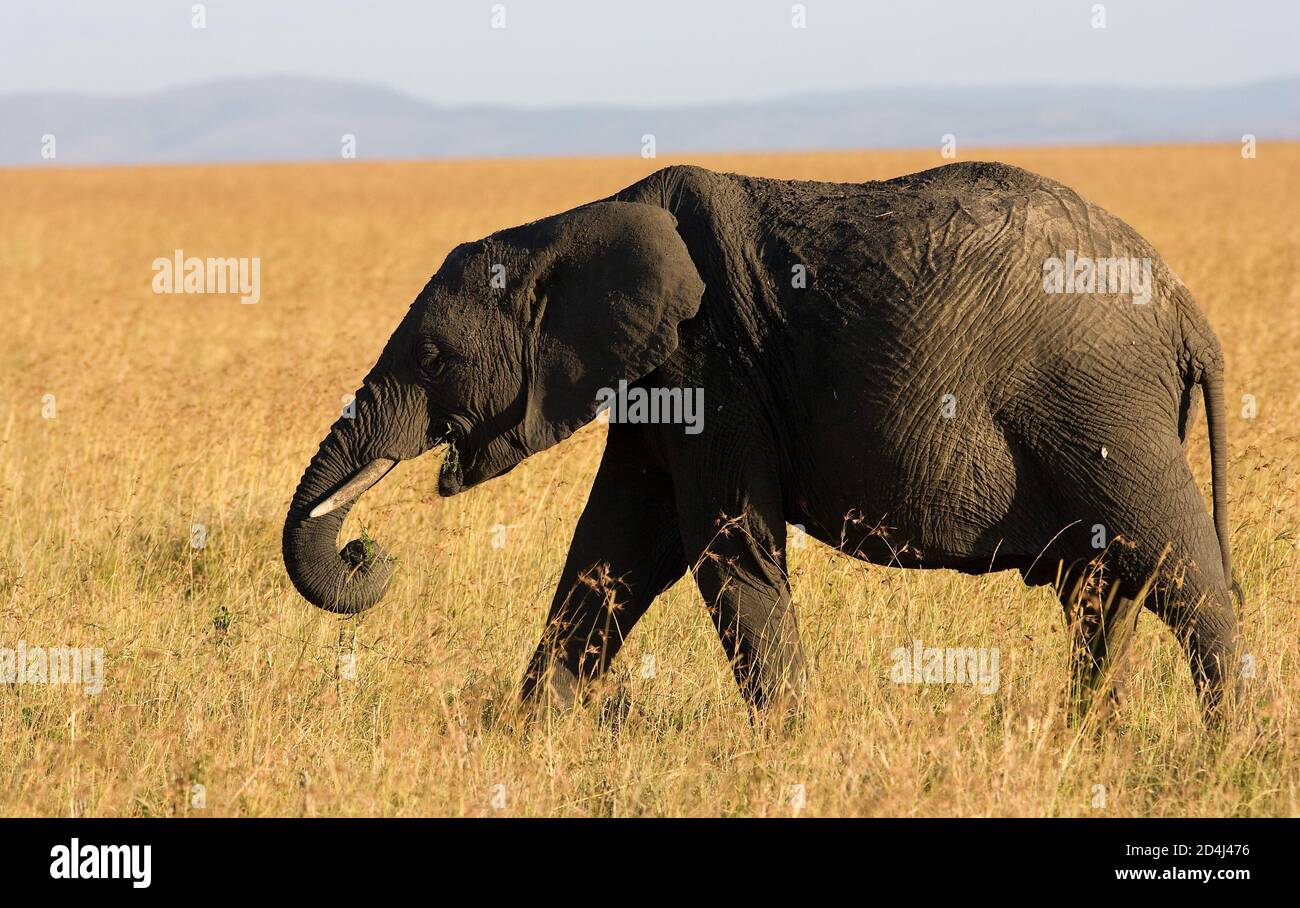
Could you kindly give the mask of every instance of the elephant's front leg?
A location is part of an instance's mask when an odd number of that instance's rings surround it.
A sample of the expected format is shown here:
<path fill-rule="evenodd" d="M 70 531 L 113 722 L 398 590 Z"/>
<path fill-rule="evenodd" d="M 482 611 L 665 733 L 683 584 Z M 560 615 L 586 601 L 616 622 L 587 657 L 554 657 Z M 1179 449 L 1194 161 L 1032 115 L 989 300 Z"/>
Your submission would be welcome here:
<path fill-rule="evenodd" d="M 690 513 L 690 527 L 685 531 L 686 551 L 698 556 L 693 571 L 741 690 L 753 711 L 766 717 L 794 717 L 801 713 L 808 679 L 786 572 L 784 517 L 775 481 L 766 482 L 749 470 L 748 484 L 718 500 L 703 492 L 698 498 L 678 492 L 684 527 Z M 712 518 L 705 517 L 705 503 L 713 500 Z"/>
<path fill-rule="evenodd" d="M 633 626 L 657 596 L 684 575 L 686 569 L 670 477 L 646 458 L 636 427 L 612 425 L 606 449 L 587 504 L 577 526 L 550 610 L 545 630 L 523 678 L 521 697 L 526 702 L 544 701 L 555 708 L 569 708 L 578 696 L 583 684 L 603 674 Z"/>

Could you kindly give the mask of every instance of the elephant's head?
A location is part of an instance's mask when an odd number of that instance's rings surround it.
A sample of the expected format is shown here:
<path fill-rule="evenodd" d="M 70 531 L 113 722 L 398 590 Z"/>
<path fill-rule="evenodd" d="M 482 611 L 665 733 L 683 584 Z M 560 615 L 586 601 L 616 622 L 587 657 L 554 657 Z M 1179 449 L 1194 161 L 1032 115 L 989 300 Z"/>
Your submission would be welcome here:
<path fill-rule="evenodd" d="M 638 203 L 600 202 L 458 246 L 418 296 L 356 394 L 354 415 L 337 420 L 305 471 L 292 500 L 283 532 L 283 558 L 294 585 L 309 602 L 336 613 L 355 613 L 373 606 L 385 592 L 393 567 L 378 545 L 355 539 L 338 552 L 337 534 L 352 503 L 395 465 L 445 442 L 449 448 L 439 476 L 439 493 L 447 497 L 506 472 L 527 456 L 557 443 L 596 416 L 598 389 L 641 378 L 658 366 L 677 348 L 679 323 L 697 313 L 704 287 L 670 213 L 661 208 Z"/>

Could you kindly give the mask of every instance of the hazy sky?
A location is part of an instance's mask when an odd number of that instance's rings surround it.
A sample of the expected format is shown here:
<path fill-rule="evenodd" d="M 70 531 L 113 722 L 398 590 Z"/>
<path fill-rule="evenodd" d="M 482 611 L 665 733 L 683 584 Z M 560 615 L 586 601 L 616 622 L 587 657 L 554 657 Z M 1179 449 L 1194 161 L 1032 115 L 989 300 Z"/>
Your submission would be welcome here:
<path fill-rule="evenodd" d="M 792 2 L 782 0 L 208 0 L 205 30 L 191 27 L 193 0 L 0 0 L 0 92 L 66 91 L 125 93 L 224 78 L 292 74 L 381 83 L 442 105 L 666 104 L 764 98 L 805 92 L 912 84 L 1119 83 L 1152 86 L 1219 86 L 1300 72 L 1300 0 L 1111 0 L 1105 6 L 1106 29 L 1093 29 L 1093 0 L 805 0 L 807 28 L 791 28 Z M 493 6 L 504 5 L 506 28 L 492 29 Z"/>

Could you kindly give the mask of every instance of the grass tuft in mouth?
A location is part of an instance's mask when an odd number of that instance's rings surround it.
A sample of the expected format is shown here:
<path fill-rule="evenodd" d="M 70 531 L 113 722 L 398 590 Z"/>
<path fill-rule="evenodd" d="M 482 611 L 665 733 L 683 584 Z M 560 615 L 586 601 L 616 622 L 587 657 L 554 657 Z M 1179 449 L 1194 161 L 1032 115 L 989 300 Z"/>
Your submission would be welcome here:
<path fill-rule="evenodd" d="M 363 531 L 360 537 L 352 540 L 345 545 L 340 554 L 344 561 L 351 567 L 355 569 L 368 568 L 372 566 L 379 556 L 380 550 L 377 542 L 367 533 Z"/>
<path fill-rule="evenodd" d="M 440 468 L 440 476 L 459 474 L 461 464 L 460 463 L 459 455 L 454 436 L 451 434 L 449 426 L 446 438 L 447 452 Z"/>

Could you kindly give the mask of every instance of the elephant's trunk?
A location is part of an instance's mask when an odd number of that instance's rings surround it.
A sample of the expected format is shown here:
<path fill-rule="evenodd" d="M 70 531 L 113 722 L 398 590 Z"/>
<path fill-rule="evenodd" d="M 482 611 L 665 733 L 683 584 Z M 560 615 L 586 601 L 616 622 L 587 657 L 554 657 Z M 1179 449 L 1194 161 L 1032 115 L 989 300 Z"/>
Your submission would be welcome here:
<path fill-rule="evenodd" d="M 282 544 L 284 562 L 295 588 L 312 604 L 334 613 L 353 614 L 371 608 L 383 597 L 394 569 L 391 561 L 377 544 L 365 537 L 350 541 L 340 552 L 337 548 L 338 531 L 356 498 L 390 469 L 395 461 L 379 460 L 357 465 L 345 452 L 337 432 L 331 432 L 305 471 L 292 500 L 283 531 Z"/>

